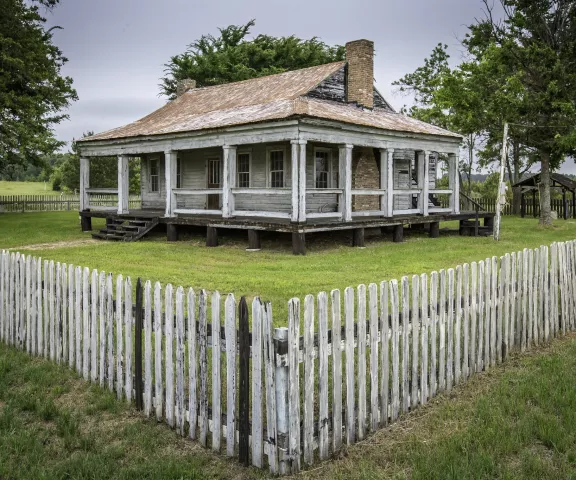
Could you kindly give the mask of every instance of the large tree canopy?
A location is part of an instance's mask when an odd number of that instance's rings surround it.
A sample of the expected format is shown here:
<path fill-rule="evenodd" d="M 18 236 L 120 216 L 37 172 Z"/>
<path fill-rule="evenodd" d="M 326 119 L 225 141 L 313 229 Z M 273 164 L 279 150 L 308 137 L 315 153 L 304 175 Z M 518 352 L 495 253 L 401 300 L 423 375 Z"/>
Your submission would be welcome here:
<path fill-rule="evenodd" d="M 171 98 L 175 97 L 178 80 L 194 79 L 199 87 L 215 85 L 237 81 L 343 60 L 345 55 L 344 46 L 328 46 L 315 37 L 305 41 L 294 36 L 284 37 L 274 37 L 266 35 L 260 35 L 250 40 L 246 38 L 256 21 L 252 20 L 244 25 L 238 26 L 233 25 L 219 29 L 220 35 L 216 37 L 208 34 L 193 42 L 184 53 L 172 57 L 165 67 L 165 75 L 161 80 L 160 89 L 162 94 Z"/>
<path fill-rule="evenodd" d="M 67 117 L 61 112 L 77 97 L 72 85 L 72 79 L 61 75 L 61 69 L 67 60 L 62 53 L 53 43 L 52 29 L 45 29 L 46 20 L 40 13 L 41 8 L 53 8 L 59 0 L 40 0 L 29 2 L 22 0 L 0 0 L 0 106 L 0 173 L 17 165 L 39 165 L 44 156 L 52 153 L 63 144 L 55 139 L 52 127 Z"/>
<path fill-rule="evenodd" d="M 452 128 L 466 135 L 474 133 L 483 137 L 486 146 L 480 157 L 485 163 L 495 159 L 501 143 L 501 134 L 504 123 L 509 123 L 512 161 L 507 163 L 510 179 L 516 180 L 524 167 L 538 160 L 542 166 L 541 201 L 541 224 L 551 224 L 549 177 L 550 170 L 558 167 L 567 155 L 573 155 L 576 148 L 576 0 L 500 0 L 503 11 L 503 20 L 493 18 L 493 7 L 485 0 L 486 18 L 471 25 L 463 44 L 467 50 L 465 60 L 453 70 L 448 67 L 444 49 L 436 49 L 424 66 L 397 82 L 403 89 L 417 89 L 416 106 L 410 113 L 429 121 Z"/>

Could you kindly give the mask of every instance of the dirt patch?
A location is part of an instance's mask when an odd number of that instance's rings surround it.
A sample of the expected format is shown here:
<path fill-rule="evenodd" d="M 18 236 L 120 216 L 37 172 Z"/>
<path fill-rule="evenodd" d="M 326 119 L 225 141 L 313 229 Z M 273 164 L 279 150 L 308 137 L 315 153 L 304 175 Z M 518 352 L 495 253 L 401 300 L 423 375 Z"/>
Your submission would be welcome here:
<path fill-rule="evenodd" d="M 83 240 L 64 241 L 48 243 L 37 244 L 31 245 L 26 245 L 15 247 L 10 248 L 7 250 L 48 250 L 80 246 L 93 245 L 100 244 L 103 242 L 93 239 L 81 239 Z"/>

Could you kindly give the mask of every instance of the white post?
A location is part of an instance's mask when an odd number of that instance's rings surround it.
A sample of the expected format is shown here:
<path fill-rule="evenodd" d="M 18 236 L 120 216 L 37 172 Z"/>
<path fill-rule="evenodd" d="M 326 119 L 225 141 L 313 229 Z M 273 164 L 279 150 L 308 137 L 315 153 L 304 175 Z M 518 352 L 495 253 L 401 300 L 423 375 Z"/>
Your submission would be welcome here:
<path fill-rule="evenodd" d="M 431 152 L 429 151 L 422 152 L 423 157 L 422 159 L 423 167 L 422 165 L 421 196 L 421 213 L 425 216 L 429 216 L 429 200 L 430 178 L 430 158 Z"/>
<path fill-rule="evenodd" d="M 231 190 L 233 182 L 231 177 L 231 173 L 234 168 L 230 165 L 235 164 L 236 148 L 226 145 L 223 148 L 223 157 L 222 180 L 222 218 L 229 218 L 233 209 L 233 196 Z"/>
<path fill-rule="evenodd" d="M 299 168 L 298 158 L 299 156 L 299 140 L 291 140 L 291 183 L 292 201 L 291 222 L 298 222 L 298 216 L 299 208 L 298 204 L 299 188 L 299 174 L 298 176 Z"/>
<path fill-rule="evenodd" d="M 298 183 L 299 187 L 298 194 L 299 200 L 298 198 L 299 207 L 298 222 L 302 223 L 306 222 L 306 144 L 306 140 L 299 140 L 299 181 Z"/>
<path fill-rule="evenodd" d="M 165 217 L 175 217 L 174 211 L 176 208 L 176 198 L 172 189 L 176 188 L 177 170 L 177 152 L 172 150 L 167 150 L 165 153 L 165 174 L 166 194 Z"/>
<path fill-rule="evenodd" d="M 229 177 L 228 185 L 230 193 L 229 194 L 229 212 L 230 216 L 234 216 L 235 206 L 235 199 L 234 195 L 231 190 L 237 186 L 237 146 L 229 146 L 229 159 L 228 166 L 229 172 L 228 179 Z"/>
<path fill-rule="evenodd" d="M 494 240 L 498 241 L 500 237 L 501 213 L 502 204 L 505 203 L 505 197 L 506 187 L 504 183 L 504 172 L 507 153 L 508 127 L 508 123 L 504 123 L 504 129 L 501 156 L 500 173 L 498 191 L 498 195 L 496 205 L 496 214 L 493 235 Z"/>
<path fill-rule="evenodd" d="M 388 174 L 387 179 L 387 188 L 386 197 L 387 209 L 386 207 L 388 217 L 393 217 L 394 197 L 394 174 L 393 163 L 394 149 L 390 147 L 387 151 L 387 164 L 388 162 L 387 170 Z"/>
<path fill-rule="evenodd" d="M 458 155 L 452 153 L 448 155 L 449 179 L 449 187 L 452 191 L 450 202 L 450 206 L 452 213 L 460 213 L 459 188 Z"/>
<path fill-rule="evenodd" d="M 379 185 L 381 190 L 387 190 L 387 179 L 389 175 L 388 168 L 388 151 L 385 149 L 380 149 L 380 181 Z M 380 196 L 380 210 L 383 212 L 385 216 L 388 216 L 387 203 L 387 195 L 385 194 Z"/>
<path fill-rule="evenodd" d="M 118 214 L 125 214 L 129 213 L 128 205 L 129 193 L 129 175 L 128 156 L 124 155 L 118 155 Z"/>
<path fill-rule="evenodd" d="M 80 211 L 84 211 L 89 209 L 89 196 L 86 191 L 89 187 L 90 166 L 90 162 L 89 158 L 81 157 L 80 160 Z"/>
<path fill-rule="evenodd" d="M 425 215 L 424 209 L 424 205 L 428 203 L 426 202 L 423 195 L 424 191 L 425 170 L 424 159 L 427 152 L 421 151 L 417 151 L 417 186 L 420 191 L 418 195 L 418 207 L 420 214 Z"/>
<path fill-rule="evenodd" d="M 340 188 L 345 189 L 342 198 L 342 221 L 352 221 L 352 196 L 351 192 L 352 188 L 352 153 L 353 145 L 346 144 L 340 146 L 339 151 L 340 177 Z"/>

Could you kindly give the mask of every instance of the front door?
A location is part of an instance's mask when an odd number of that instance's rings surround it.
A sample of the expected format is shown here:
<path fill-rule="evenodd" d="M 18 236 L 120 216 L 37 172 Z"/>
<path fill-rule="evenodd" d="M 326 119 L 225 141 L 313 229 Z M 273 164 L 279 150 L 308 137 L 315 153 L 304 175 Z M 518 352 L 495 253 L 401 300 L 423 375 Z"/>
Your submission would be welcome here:
<path fill-rule="evenodd" d="M 208 161 L 208 178 L 207 189 L 221 189 L 221 178 L 222 162 L 220 158 L 209 158 Z M 206 208 L 209 210 L 217 210 L 221 208 L 220 204 L 221 202 L 221 194 L 208 194 L 207 197 Z"/>

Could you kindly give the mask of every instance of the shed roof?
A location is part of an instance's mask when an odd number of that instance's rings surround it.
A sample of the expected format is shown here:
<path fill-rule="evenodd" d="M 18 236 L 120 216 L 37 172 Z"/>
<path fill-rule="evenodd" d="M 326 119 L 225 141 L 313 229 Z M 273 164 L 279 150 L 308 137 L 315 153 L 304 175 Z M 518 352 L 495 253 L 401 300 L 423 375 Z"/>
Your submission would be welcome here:
<path fill-rule="evenodd" d="M 452 132 L 382 108 L 365 109 L 354 104 L 348 104 L 309 97 L 305 95 L 343 67 L 347 62 L 335 62 L 313 67 L 227 84 L 192 89 L 141 119 L 127 125 L 79 140 L 85 142 L 189 132 L 208 129 L 214 129 L 303 116 L 336 121 L 387 130 L 436 135 L 461 138 L 461 136 Z"/>
<path fill-rule="evenodd" d="M 550 173 L 551 186 L 560 186 L 572 191 L 576 189 L 576 183 L 568 177 L 564 175 L 556 173 Z M 540 183 L 540 179 L 541 173 L 535 173 L 515 183 L 512 187 L 536 187 Z"/>

